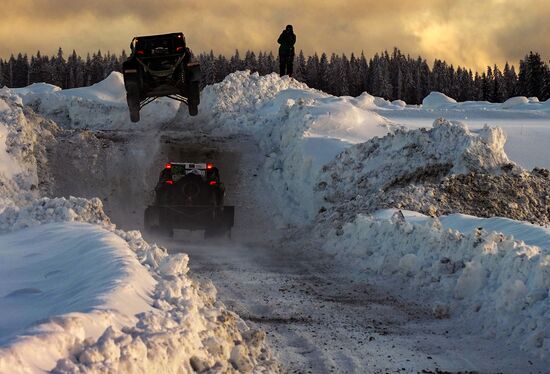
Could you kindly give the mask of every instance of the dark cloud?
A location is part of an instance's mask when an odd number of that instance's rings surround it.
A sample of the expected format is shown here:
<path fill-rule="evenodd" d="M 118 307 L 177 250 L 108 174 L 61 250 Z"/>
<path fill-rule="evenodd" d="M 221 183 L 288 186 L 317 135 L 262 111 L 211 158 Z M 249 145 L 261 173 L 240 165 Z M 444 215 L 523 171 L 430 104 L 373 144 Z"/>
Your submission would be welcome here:
<path fill-rule="evenodd" d="M 235 49 L 276 50 L 275 39 L 282 28 L 288 23 L 294 24 L 298 37 L 298 47 L 309 53 L 314 51 L 343 52 L 347 53 L 365 51 L 367 55 L 396 46 L 413 55 L 420 54 L 428 59 L 443 58 L 453 63 L 481 69 L 488 63 L 502 63 L 507 60 L 515 62 L 531 49 L 550 55 L 549 23 L 545 19 L 550 10 L 550 2 L 539 0 L 520 2 L 516 0 L 426 0 L 422 1 L 380 0 L 304 0 L 300 1 L 282 0 L 251 1 L 179 0 L 154 1 L 148 0 L 98 0 L 92 1 L 72 0 L 20 0 L 3 3 L 4 20 L 0 25 L 0 57 L 20 50 L 32 53 L 39 49 L 50 54 L 62 45 L 66 50 L 75 49 L 81 53 L 98 49 L 116 51 L 126 48 L 132 36 L 141 34 L 170 32 L 180 30 L 186 33 L 191 46 L 195 51 L 212 50 L 218 53 L 231 53 Z"/>

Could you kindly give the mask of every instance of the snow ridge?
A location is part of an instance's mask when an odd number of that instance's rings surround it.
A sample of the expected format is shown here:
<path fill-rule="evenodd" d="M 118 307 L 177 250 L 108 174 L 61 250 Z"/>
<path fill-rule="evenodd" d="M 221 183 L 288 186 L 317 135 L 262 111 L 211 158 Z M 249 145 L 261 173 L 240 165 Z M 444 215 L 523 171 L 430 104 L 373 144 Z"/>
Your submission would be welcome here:
<path fill-rule="evenodd" d="M 410 293 L 421 290 L 423 298 L 431 294 L 435 317 L 444 318 L 452 317 L 467 322 L 464 326 L 474 332 L 479 329 L 487 336 L 504 339 L 509 342 L 520 341 L 522 348 L 545 358 L 550 356 L 550 317 L 547 312 L 550 308 L 550 254 L 547 250 L 518 241 L 511 236 L 483 229 L 483 219 L 479 223 L 479 228 L 468 234 L 450 229 L 445 229 L 437 218 L 425 218 L 419 222 L 413 221 L 419 214 L 407 213 L 405 217 L 401 211 L 392 210 L 385 214 L 392 219 L 362 215 L 358 215 L 354 221 L 344 225 L 342 231 L 331 231 L 323 248 L 360 272 L 369 271 L 390 276 L 398 276 L 405 280 Z"/>
<path fill-rule="evenodd" d="M 273 205 L 278 208 L 274 211 L 281 223 L 297 223 L 314 220 L 318 207 L 313 190 L 320 168 L 351 144 L 366 140 L 377 135 L 384 135 L 396 125 L 370 110 L 375 107 L 398 107 L 382 99 L 365 94 L 357 98 L 345 97 L 338 98 L 310 88 L 303 84 L 286 76 L 281 78 L 276 73 L 263 76 L 245 71 L 231 74 L 222 82 L 205 88 L 202 93 L 201 106 L 208 110 L 201 110 L 195 124 L 196 130 L 210 132 L 217 135 L 238 136 L 242 133 L 256 137 L 266 158 L 262 175 L 265 179 L 263 184 L 277 200 Z"/>
<path fill-rule="evenodd" d="M 435 120 L 432 129 L 406 130 L 399 130 L 382 138 L 376 138 L 349 148 L 337 156 L 335 160 L 323 167 L 317 188 L 328 204 L 335 204 L 359 198 L 374 196 L 385 193 L 394 188 L 406 186 L 420 182 L 440 182 L 445 176 L 475 172 L 498 173 L 503 166 L 511 164 L 503 149 L 506 138 L 501 129 L 485 127 L 477 134 L 470 132 L 466 126 L 458 122 L 450 122 L 443 119 Z"/>
<path fill-rule="evenodd" d="M 44 143 L 52 138 L 52 131 L 55 131 L 56 126 L 39 119 L 32 115 L 24 108 L 21 98 L 12 91 L 3 87 L 0 92 L 0 212 L 7 206 L 30 201 L 38 196 L 38 190 L 42 187 L 39 183 L 39 178 L 45 172 L 39 167 L 46 163 Z"/>
<path fill-rule="evenodd" d="M 179 102 L 164 98 L 157 100 L 145 107 L 142 111 L 142 119 L 138 126 L 130 121 L 126 100 L 126 94 L 122 74 L 118 72 L 112 72 L 106 79 L 88 87 L 62 90 L 58 87 L 44 84 L 38 84 L 12 91 L 20 95 L 24 104 L 43 116 L 54 121 L 64 128 L 81 129 L 106 129 L 110 130 L 117 129 L 121 130 L 126 129 L 138 130 L 156 128 L 173 120 L 180 106 Z"/>
<path fill-rule="evenodd" d="M 210 284 L 197 284 L 188 277 L 188 258 L 186 254 L 169 255 L 164 248 L 144 242 L 139 231 L 124 232 L 115 228 L 103 211 L 102 202 L 98 199 L 40 197 L 39 185 L 46 181 L 39 165 L 48 166 L 42 158 L 44 151 L 39 142 L 43 135 L 52 136 L 40 124 L 45 123 L 55 128 L 54 124 L 43 120 L 23 107 L 21 98 L 5 88 L 0 93 L 0 156 L 3 161 L 0 168 L 0 233 L 25 239 L 25 233 L 36 233 L 46 227 L 73 229 L 93 225 L 96 231 L 105 237 L 116 236 L 108 250 L 121 255 L 131 250 L 137 268 L 127 269 L 131 275 L 151 279 L 151 295 L 143 295 L 151 304 L 136 315 L 125 315 L 109 299 L 109 294 L 105 295 L 105 305 L 86 311 L 50 316 L 19 333 L 16 340 L 0 348 L 0 372 L 31 373 L 46 371 L 73 373 L 120 372 L 153 372 L 174 373 L 206 371 L 280 372 L 279 364 L 273 359 L 265 341 L 265 333 L 251 329 L 237 316 L 216 301 L 215 288 Z M 68 99 L 60 96 L 47 99 L 59 100 L 58 105 L 73 104 L 81 111 L 81 99 L 72 97 Z M 138 282 L 122 279 L 115 289 L 131 292 Z M 126 303 L 141 305 L 144 301 L 133 296 L 120 298 Z M 105 114 L 109 115 L 111 109 L 105 107 Z M 85 118 L 95 118 L 89 114 Z M 51 95 L 60 94 L 55 91 Z"/>

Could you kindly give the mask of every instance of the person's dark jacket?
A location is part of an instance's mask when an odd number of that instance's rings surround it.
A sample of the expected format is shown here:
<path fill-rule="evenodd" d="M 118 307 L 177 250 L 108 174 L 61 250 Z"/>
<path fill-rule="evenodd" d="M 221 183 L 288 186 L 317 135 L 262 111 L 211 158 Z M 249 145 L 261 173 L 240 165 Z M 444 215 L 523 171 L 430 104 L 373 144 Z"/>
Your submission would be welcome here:
<path fill-rule="evenodd" d="M 278 39 L 278 43 L 280 44 L 279 53 L 280 56 L 289 57 L 294 57 L 294 46 L 296 42 L 296 36 L 293 32 L 288 30 L 284 30 L 281 34 Z"/>

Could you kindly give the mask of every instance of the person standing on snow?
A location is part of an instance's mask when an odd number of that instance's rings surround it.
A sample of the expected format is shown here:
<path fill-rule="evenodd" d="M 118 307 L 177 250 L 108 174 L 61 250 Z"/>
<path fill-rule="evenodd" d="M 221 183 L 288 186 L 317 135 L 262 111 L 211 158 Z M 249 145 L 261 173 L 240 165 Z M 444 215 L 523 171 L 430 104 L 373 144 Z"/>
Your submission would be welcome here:
<path fill-rule="evenodd" d="M 280 76 L 288 75 L 292 77 L 293 71 L 293 62 L 295 54 L 294 46 L 296 42 L 296 36 L 293 31 L 293 26 L 288 24 L 281 34 L 278 39 L 278 43 L 280 44 L 279 51 L 280 72 Z"/>

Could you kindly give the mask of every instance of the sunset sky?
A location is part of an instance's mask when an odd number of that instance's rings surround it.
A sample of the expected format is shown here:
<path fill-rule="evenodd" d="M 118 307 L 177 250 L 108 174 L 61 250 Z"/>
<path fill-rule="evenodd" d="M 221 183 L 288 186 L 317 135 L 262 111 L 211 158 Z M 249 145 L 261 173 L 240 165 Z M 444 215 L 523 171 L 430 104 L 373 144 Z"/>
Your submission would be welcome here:
<path fill-rule="evenodd" d="M 19 0 L 15 1 L 1 0 L 3 19 L 0 25 L 0 58 L 20 51 L 30 53 L 40 52 L 53 54 L 60 45 L 67 53 L 75 49 L 80 54 L 97 50 L 118 52 L 127 47 L 132 37 L 138 35 L 182 31 L 186 34 L 189 45 L 194 52 L 214 50 L 215 53 L 231 53 L 236 49 L 268 50 L 277 51 L 276 38 L 287 23 L 293 24 L 298 38 L 297 47 L 307 53 L 318 51 L 345 53 L 364 51 L 368 57 L 379 51 L 396 46 L 415 56 L 419 54 L 429 59 L 442 58 L 453 64 L 482 69 L 488 64 L 502 64 L 507 60 L 515 63 L 530 50 L 539 51 L 547 61 L 550 56 L 550 1 L 544 0 L 338 0 L 271 0 L 257 1 L 235 0 L 168 0 L 164 1 L 142 0 Z"/>

